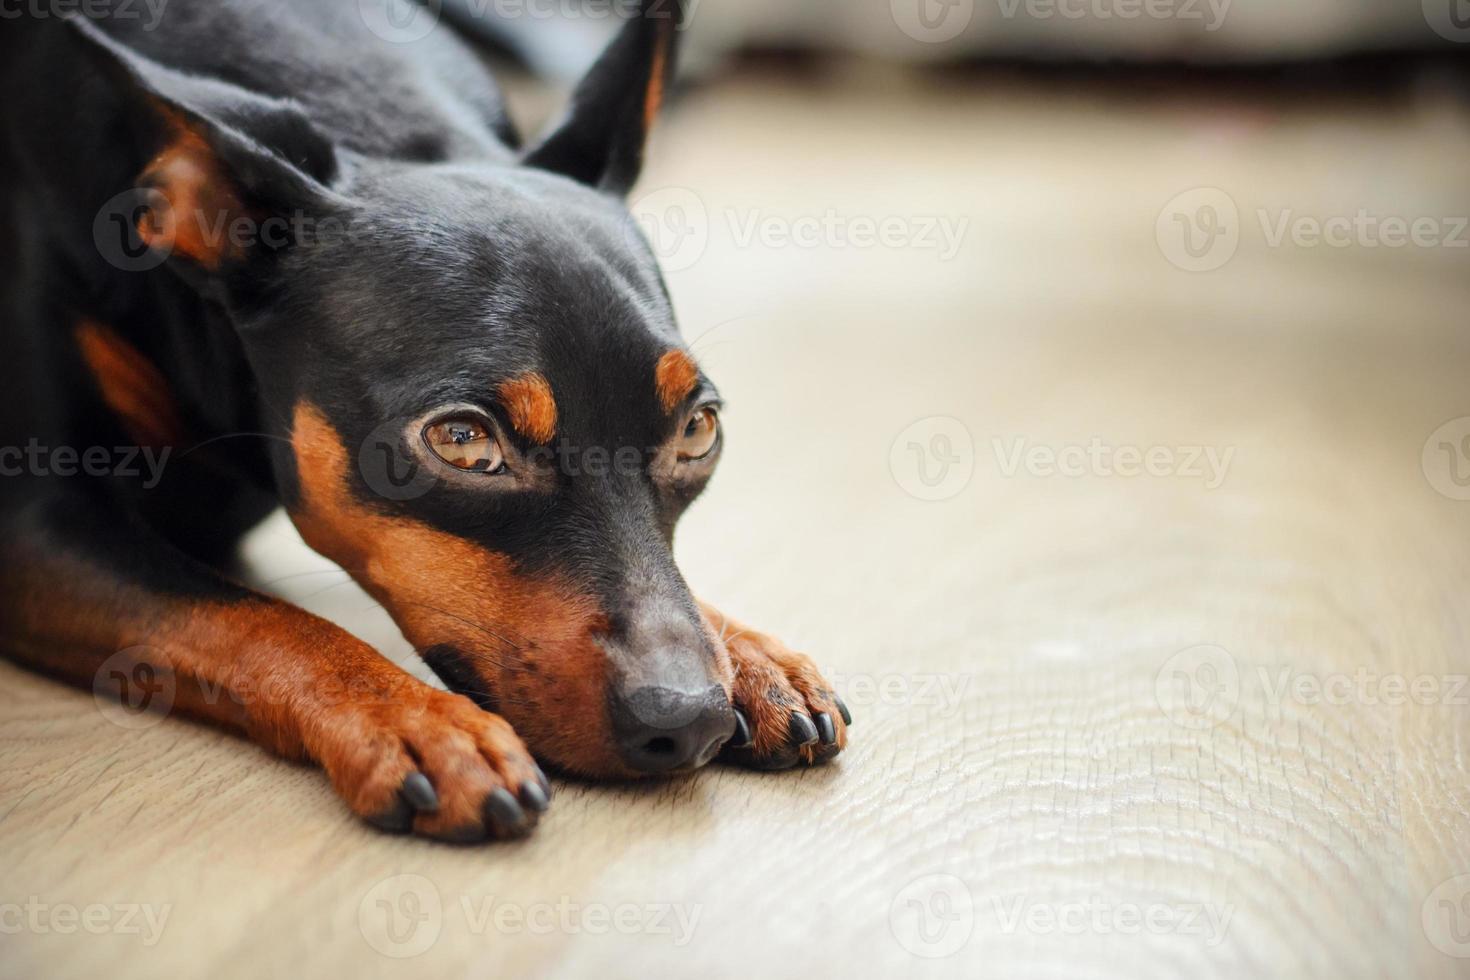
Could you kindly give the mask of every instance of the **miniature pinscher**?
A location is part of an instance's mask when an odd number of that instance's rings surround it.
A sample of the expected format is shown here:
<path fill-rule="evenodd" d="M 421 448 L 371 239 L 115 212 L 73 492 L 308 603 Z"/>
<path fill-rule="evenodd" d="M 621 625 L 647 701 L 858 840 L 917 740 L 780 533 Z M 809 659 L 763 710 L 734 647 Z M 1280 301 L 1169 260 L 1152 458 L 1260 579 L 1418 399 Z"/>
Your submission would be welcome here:
<path fill-rule="evenodd" d="M 623 200 L 640 172 L 646 138 L 672 80 L 684 8 L 671 0 L 644 0 L 576 88 L 565 117 L 527 147 L 516 134 L 476 36 L 446 21 L 414 43 L 394 43 L 369 29 L 364 12 L 401 16 L 410 0 L 172 0 L 155 23 L 99 1 L 81 18 L 27 16 L 0 28 L 2 207 L 0 355 L 0 649 L 12 659 L 86 687 L 225 726 L 284 756 L 318 762 L 352 811 L 385 829 L 462 842 L 524 835 L 549 805 L 551 789 L 539 765 L 595 779 L 689 772 L 716 758 L 764 770 L 825 762 L 845 746 L 848 711 L 807 658 L 695 599 L 671 557 L 675 524 L 712 476 L 723 447 L 719 396 L 682 341 L 655 258 Z M 417 679 L 338 626 L 239 583 L 231 574 L 240 537 L 281 506 L 309 545 L 341 566 L 387 611 L 448 692 Z M 146 451 L 157 469 L 122 464 Z"/>

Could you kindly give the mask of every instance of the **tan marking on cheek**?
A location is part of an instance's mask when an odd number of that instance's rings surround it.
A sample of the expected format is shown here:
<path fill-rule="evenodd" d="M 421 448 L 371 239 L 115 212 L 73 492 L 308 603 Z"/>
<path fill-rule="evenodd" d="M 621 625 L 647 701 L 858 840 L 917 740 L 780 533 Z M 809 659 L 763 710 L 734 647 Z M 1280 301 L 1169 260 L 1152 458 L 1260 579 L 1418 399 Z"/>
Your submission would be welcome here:
<path fill-rule="evenodd" d="M 557 419 L 557 408 L 549 382 L 540 374 L 531 372 L 509 380 L 497 386 L 497 394 L 504 405 L 513 425 L 518 432 L 537 443 L 549 443 L 555 434 Z"/>
<path fill-rule="evenodd" d="M 300 486 L 300 500 L 290 515 L 309 545 L 340 564 L 387 609 L 416 650 L 449 643 L 463 653 L 500 702 L 500 712 L 538 755 L 566 768 L 591 775 L 628 775 L 617 755 L 606 711 L 607 664 L 594 636 L 608 628 L 598 601 L 553 578 L 532 578 L 519 573 L 506 556 L 412 520 L 373 511 L 353 497 L 347 486 L 352 459 L 332 426 L 316 407 L 303 402 L 296 407 L 292 437 Z"/>
<path fill-rule="evenodd" d="M 698 380 L 698 368 L 688 354 L 681 350 L 670 350 L 661 357 L 655 368 L 655 388 L 661 405 L 666 413 L 672 413 L 693 391 Z"/>
<path fill-rule="evenodd" d="M 76 327 L 75 336 L 83 359 L 97 383 L 104 402 L 116 415 L 129 435 L 139 446 L 158 448 L 176 444 L 183 439 L 185 429 L 169 386 L 161 373 L 142 353 L 111 329 L 92 320 L 83 319 Z"/>

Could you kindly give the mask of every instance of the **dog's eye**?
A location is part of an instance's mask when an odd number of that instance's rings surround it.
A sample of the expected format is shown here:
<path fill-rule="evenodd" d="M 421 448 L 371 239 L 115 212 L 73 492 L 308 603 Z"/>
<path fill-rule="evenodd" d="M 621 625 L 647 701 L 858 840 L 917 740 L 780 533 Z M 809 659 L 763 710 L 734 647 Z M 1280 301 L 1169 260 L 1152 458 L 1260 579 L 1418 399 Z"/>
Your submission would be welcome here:
<path fill-rule="evenodd" d="M 424 431 L 425 444 L 443 461 L 462 470 L 494 474 L 504 469 L 504 457 L 499 443 L 491 433 L 487 423 L 473 417 L 458 417 L 430 424 Z"/>
<path fill-rule="evenodd" d="M 706 406 L 695 411 L 686 424 L 678 443 L 677 452 L 680 461 L 696 460 L 704 458 L 712 452 L 718 440 L 720 429 L 717 409 L 712 406 Z"/>

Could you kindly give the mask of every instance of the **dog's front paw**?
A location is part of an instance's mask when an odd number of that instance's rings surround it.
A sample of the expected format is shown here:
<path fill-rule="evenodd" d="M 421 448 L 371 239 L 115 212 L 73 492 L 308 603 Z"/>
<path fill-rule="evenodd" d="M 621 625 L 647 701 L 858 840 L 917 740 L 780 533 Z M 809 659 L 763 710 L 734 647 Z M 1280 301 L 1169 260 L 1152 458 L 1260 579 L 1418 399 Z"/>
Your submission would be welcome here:
<path fill-rule="evenodd" d="M 706 618 L 729 652 L 734 672 L 733 699 L 737 716 L 737 730 L 718 756 L 721 761 L 764 770 L 788 769 L 799 764 L 818 765 L 837 755 L 845 747 L 851 715 L 808 657 L 790 650 L 777 639 L 739 624 L 706 605 L 702 607 Z"/>
<path fill-rule="evenodd" d="M 550 783 L 506 720 L 481 709 L 465 697 L 449 694 L 414 681 L 377 700 L 354 700 L 335 706 L 321 717 L 309 742 L 336 789 L 354 811 L 382 829 L 399 833 L 410 832 L 461 844 L 528 834 L 550 802 Z"/>

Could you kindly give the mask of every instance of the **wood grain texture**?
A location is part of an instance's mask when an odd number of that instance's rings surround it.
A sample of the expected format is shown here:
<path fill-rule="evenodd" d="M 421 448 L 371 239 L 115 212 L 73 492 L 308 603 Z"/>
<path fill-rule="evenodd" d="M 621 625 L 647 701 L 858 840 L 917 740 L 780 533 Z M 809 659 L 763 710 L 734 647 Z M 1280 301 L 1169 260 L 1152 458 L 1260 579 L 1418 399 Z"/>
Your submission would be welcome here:
<path fill-rule="evenodd" d="M 1439 494 L 1420 461 L 1431 432 L 1470 411 L 1465 250 L 1270 247 L 1249 228 L 1233 261 L 1215 273 L 1188 274 L 1167 263 L 1154 239 L 1155 219 L 1174 193 L 1203 185 L 1227 189 L 1251 224 L 1259 207 L 1310 213 L 1466 214 L 1467 123 L 1452 106 L 1143 108 L 1127 99 L 998 88 L 963 96 L 883 78 L 835 90 L 746 81 L 697 96 L 661 136 L 644 192 L 684 187 L 703 210 L 707 245 L 669 278 L 695 352 L 730 401 L 724 470 L 681 531 L 680 560 L 699 594 L 816 656 L 854 708 L 852 745 L 835 766 L 770 776 L 714 767 L 677 784 L 559 785 L 552 811 L 527 843 L 467 849 L 381 836 L 350 818 L 319 775 L 206 729 L 169 719 L 140 731 L 121 730 L 82 693 L 0 664 L 0 974 L 9 977 L 340 975 L 521 976 L 1465 977 L 1469 920 L 1470 804 L 1470 650 L 1470 505 Z M 408 652 L 384 614 L 276 519 L 248 544 L 253 576 L 404 659 Z M 942 215 L 971 221 L 957 256 L 922 249 L 741 245 L 738 231 L 752 216 L 788 220 L 833 209 L 845 216 Z M 1234 450 L 1217 488 L 1190 474 L 1046 476 L 1005 465 L 1013 446 L 1088 446 Z M 36 903 L 168 908 L 159 937 L 14 923 Z M 948 500 L 917 500 L 915 461 L 898 436 L 928 447 L 936 416 L 959 420 L 956 465 L 974 472 Z M 1369 679 L 1336 704 L 1291 692 L 1302 677 Z M 1429 703 L 1393 704 L 1385 674 L 1440 683 Z M 1180 674 L 1220 696 L 1202 715 L 1175 699 Z"/>

